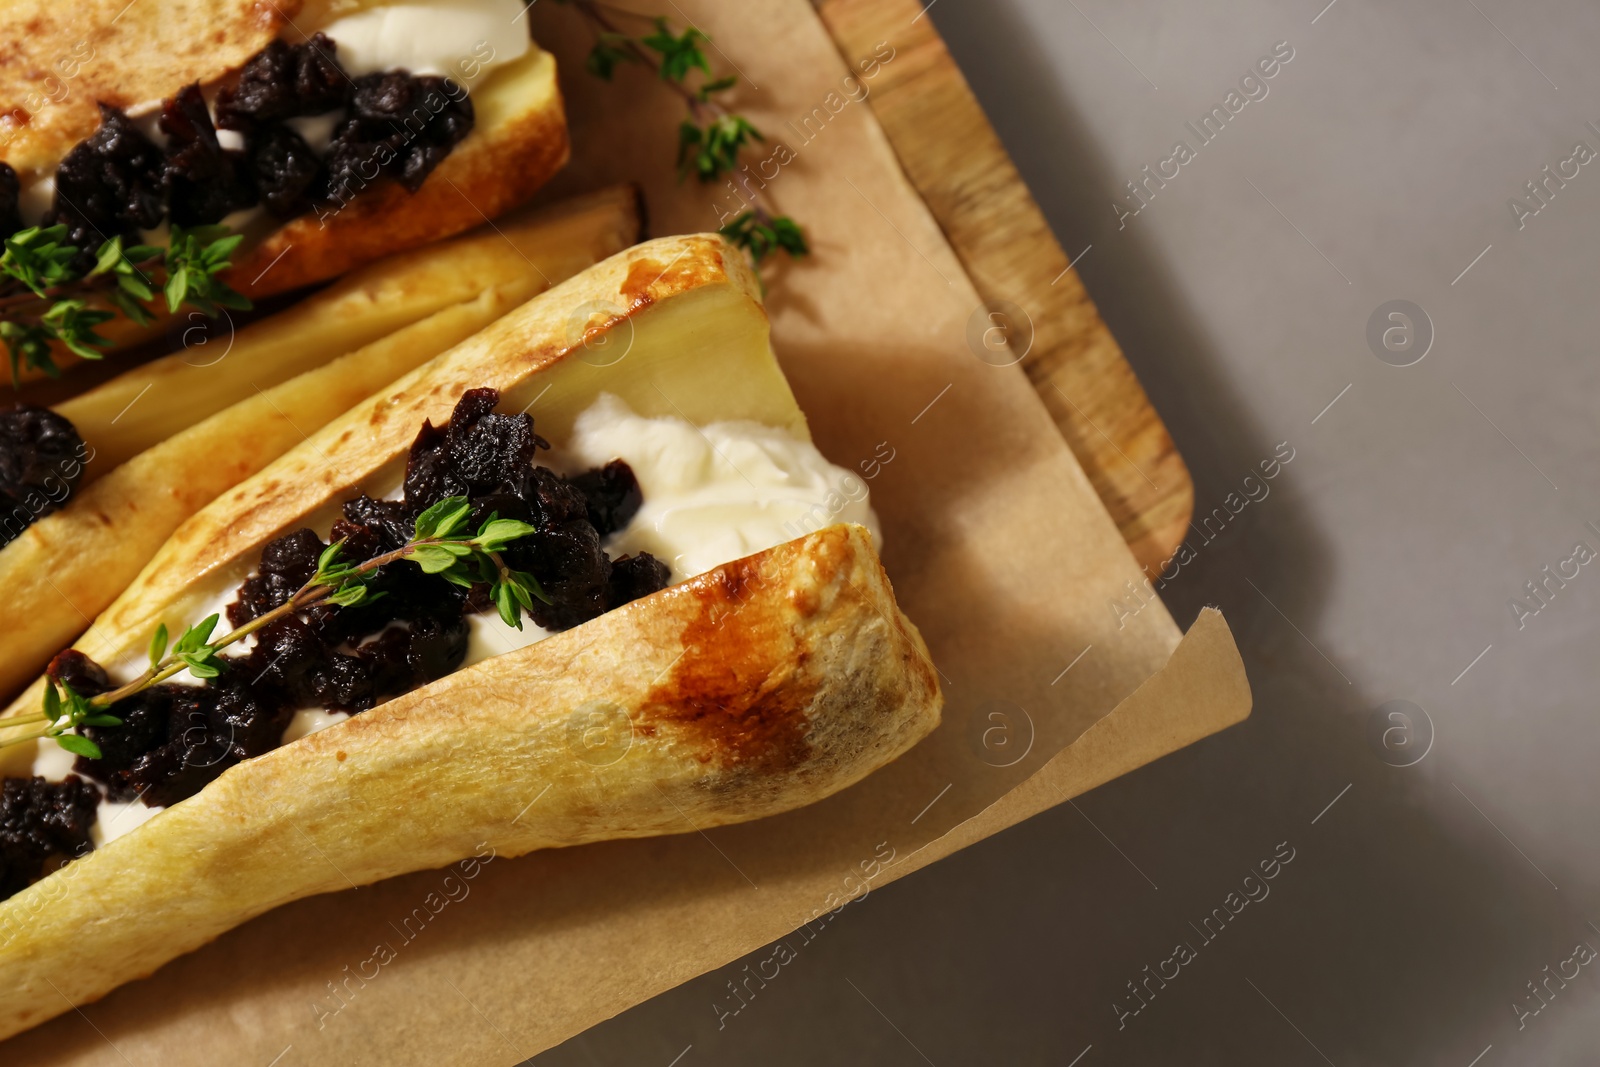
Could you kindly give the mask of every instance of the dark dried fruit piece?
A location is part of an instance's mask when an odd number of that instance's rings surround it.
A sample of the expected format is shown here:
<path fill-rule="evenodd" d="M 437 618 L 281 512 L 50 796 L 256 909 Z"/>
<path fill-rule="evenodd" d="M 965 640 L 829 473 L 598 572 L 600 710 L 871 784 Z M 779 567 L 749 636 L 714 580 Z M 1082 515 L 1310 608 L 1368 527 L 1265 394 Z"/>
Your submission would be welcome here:
<path fill-rule="evenodd" d="M 664 588 L 668 583 L 670 572 L 666 564 L 648 553 L 641 553 L 637 556 L 620 558 L 614 561 L 608 587 L 608 609 L 618 607 Z"/>
<path fill-rule="evenodd" d="M 258 199 L 245 154 L 221 148 L 204 98 L 197 83 L 191 84 L 164 102 L 159 128 L 167 135 L 166 170 L 169 189 L 169 213 L 173 223 L 183 226 L 216 224 L 233 211 L 254 206 Z"/>
<path fill-rule="evenodd" d="M 75 777 L 56 784 L 41 777 L 6 778 L 0 788 L 0 899 L 16 894 L 44 875 L 46 864 L 55 859 L 70 859 L 92 849 L 90 835 L 100 794 L 90 783 Z"/>
<path fill-rule="evenodd" d="M 0 411 L 0 545 L 6 544 L 39 518 L 58 510 L 69 498 L 81 476 L 87 449 L 71 422 L 48 409 L 29 404 L 18 404 Z"/>
<path fill-rule="evenodd" d="M 57 169 L 55 202 L 44 224 L 67 224 L 68 242 L 85 250 L 83 270 L 91 269 L 99 244 L 113 236 L 158 226 L 165 212 L 166 180 L 162 151 L 120 110 L 100 103 L 101 127 L 90 137 L 73 148 Z"/>
<path fill-rule="evenodd" d="M 642 494 L 636 478 L 628 464 L 620 459 L 612 461 L 605 466 L 574 477 L 570 482 L 586 497 L 588 518 L 603 537 L 625 527 L 637 512 L 642 503 Z"/>
<path fill-rule="evenodd" d="M 352 83 L 337 61 L 335 43 L 319 31 L 303 44 L 291 45 L 274 39 L 242 68 L 238 84 L 219 93 L 216 107 L 218 128 L 249 132 L 290 118 L 321 114 L 344 105 Z"/>
<path fill-rule="evenodd" d="M 287 602 L 316 572 L 318 558 L 326 546 L 313 530 L 301 529 L 268 543 L 263 550 L 257 573 L 240 586 L 238 598 L 227 609 L 228 622 L 237 627 Z"/>
<path fill-rule="evenodd" d="M 332 197 L 342 203 L 381 176 L 396 179 L 414 193 L 432 171 L 471 130 L 475 122 L 474 108 L 464 88 L 450 79 L 432 76 L 414 77 L 402 70 L 368 74 L 356 80 L 350 103 L 350 113 L 335 133 L 328 152 L 329 190 Z"/>
<path fill-rule="evenodd" d="M 76 649 L 67 649 L 53 656 L 47 667 L 48 676 L 60 684 L 67 686 L 80 695 L 87 697 L 97 696 L 111 690 L 113 686 L 105 670 L 84 653 Z"/>
<path fill-rule="evenodd" d="M 248 143 L 251 173 L 264 205 L 277 218 L 287 220 L 310 211 L 315 198 L 321 194 L 325 181 L 321 159 L 300 134 L 287 126 L 275 125 L 252 137 Z"/>

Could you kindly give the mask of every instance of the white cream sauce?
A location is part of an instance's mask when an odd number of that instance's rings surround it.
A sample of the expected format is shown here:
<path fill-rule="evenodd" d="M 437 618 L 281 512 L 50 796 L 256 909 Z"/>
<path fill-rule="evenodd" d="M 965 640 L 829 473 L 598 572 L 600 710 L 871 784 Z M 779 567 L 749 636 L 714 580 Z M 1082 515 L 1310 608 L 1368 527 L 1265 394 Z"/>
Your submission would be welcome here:
<path fill-rule="evenodd" d="M 637 415 L 619 398 L 605 393 L 576 420 L 573 437 L 561 454 L 570 471 L 589 469 L 620 457 L 629 464 L 639 481 L 645 503 L 630 523 L 605 542 L 612 556 L 648 551 L 670 565 L 674 582 L 839 522 L 860 523 L 880 542 L 881 533 L 863 480 L 826 460 L 814 445 L 780 429 L 748 421 L 721 422 L 699 427 L 677 417 L 648 418 Z"/>
<path fill-rule="evenodd" d="M 336 43 L 339 62 L 353 76 L 401 68 L 415 75 L 448 76 L 466 84 L 485 70 L 517 60 L 532 48 L 522 0 L 417 0 L 372 8 L 338 19 L 320 29 Z"/>
<path fill-rule="evenodd" d="M 55 190 L 55 180 L 53 175 L 25 183 L 20 187 L 18 202 L 19 214 L 25 227 L 37 225 L 54 206 Z"/>
<path fill-rule="evenodd" d="M 284 124 L 288 126 L 303 138 L 311 149 L 320 156 L 325 154 L 335 129 L 345 117 L 344 111 L 337 110 L 318 115 L 297 117 L 284 120 Z"/>

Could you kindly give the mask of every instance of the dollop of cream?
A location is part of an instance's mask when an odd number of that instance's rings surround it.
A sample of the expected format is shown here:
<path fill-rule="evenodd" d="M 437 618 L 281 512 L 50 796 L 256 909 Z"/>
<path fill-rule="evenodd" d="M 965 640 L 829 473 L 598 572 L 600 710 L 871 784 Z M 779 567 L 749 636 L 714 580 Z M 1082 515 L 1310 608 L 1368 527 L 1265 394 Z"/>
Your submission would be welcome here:
<path fill-rule="evenodd" d="M 348 719 L 350 715 L 345 712 L 328 710 L 320 708 L 306 708 L 297 710 L 281 737 L 280 744 L 287 744 Z"/>
<path fill-rule="evenodd" d="M 37 226 L 54 206 L 56 184 L 54 176 L 47 176 L 22 185 L 19 191 L 18 203 L 19 213 L 25 227 Z"/>
<path fill-rule="evenodd" d="M 645 503 L 628 525 L 605 542 L 612 556 L 647 551 L 669 565 L 674 582 L 839 522 L 864 525 L 881 546 L 880 528 L 864 480 L 825 459 L 814 445 L 779 428 L 746 421 L 718 422 L 700 428 L 678 417 L 640 417 L 615 395 L 604 394 L 577 419 L 571 441 L 558 450 L 573 471 L 596 467 L 619 457 L 630 465 L 640 485 Z"/>
<path fill-rule="evenodd" d="M 339 63 L 353 76 L 401 68 L 415 75 L 441 75 L 469 86 L 487 70 L 514 61 L 531 49 L 523 0 L 418 0 L 372 8 L 338 19 L 320 29 L 336 42 Z"/>
<path fill-rule="evenodd" d="M 34 776 L 42 777 L 52 782 L 59 782 L 65 780 L 71 771 L 76 757 L 58 744 L 54 739 L 42 738 L 37 743 L 37 747 L 31 771 Z"/>
<path fill-rule="evenodd" d="M 90 832 L 92 841 L 97 848 L 129 833 L 161 812 L 163 808 L 146 806 L 140 799 L 125 803 L 103 800 L 98 804 L 96 821 Z"/>
<path fill-rule="evenodd" d="M 495 610 L 468 615 L 469 637 L 467 653 L 461 666 L 466 667 L 503 654 L 527 647 L 549 636 L 553 633 L 534 624 L 531 619 L 523 617 L 521 630 L 506 624 Z"/>
<path fill-rule="evenodd" d="M 335 130 L 347 115 L 342 111 L 336 110 L 319 115 L 292 117 L 283 122 L 304 139 L 310 148 L 319 155 L 325 155 Z"/>

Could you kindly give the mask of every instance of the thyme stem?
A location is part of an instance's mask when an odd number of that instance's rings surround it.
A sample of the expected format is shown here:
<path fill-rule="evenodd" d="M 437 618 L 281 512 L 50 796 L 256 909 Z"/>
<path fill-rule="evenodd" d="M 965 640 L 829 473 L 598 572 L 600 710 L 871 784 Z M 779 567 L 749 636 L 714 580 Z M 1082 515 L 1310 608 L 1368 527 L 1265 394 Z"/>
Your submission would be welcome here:
<path fill-rule="evenodd" d="M 339 561 L 345 541 L 339 540 L 322 550 L 312 575 L 288 600 L 214 639 L 210 637 L 220 617 L 216 613 L 189 627 L 169 648 L 166 624 L 159 624 L 148 648 L 152 665 L 132 681 L 89 698 L 75 691 L 63 680 L 48 676 L 42 714 L 1 723 L 0 727 L 39 723 L 39 730 L 0 742 L 0 748 L 44 737 L 55 738 L 67 750 L 92 759 L 102 755 L 93 739 L 73 732 L 84 726 L 98 728 L 123 724 L 106 709 L 187 669 L 200 679 L 214 678 L 229 665 L 216 654 L 277 620 L 327 601 L 341 609 L 377 599 L 386 591 L 371 592 L 368 581 L 380 567 L 408 558 L 423 571 L 466 589 L 485 584 L 505 623 L 520 628 L 522 611 L 531 612 L 535 598 L 550 603 L 534 575 L 509 568 L 500 554 L 506 546 L 538 531 L 532 524 L 491 514 L 473 535 L 465 528 L 474 506 L 468 496 L 449 496 L 418 514 L 410 540 L 400 547 L 353 565 Z"/>
<path fill-rule="evenodd" d="M 335 592 L 338 586 L 319 580 L 323 575 L 319 572 L 284 603 L 250 620 L 207 645 L 214 652 L 234 644 L 278 619 L 313 606 Z M 170 678 L 189 668 L 188 664 L 175 656 L 169 655 L 129 683 L 89 699 L 89 703 L 97 707 L 106 707 Z M 431 538 L 409 542 L 400 548 L 373 558 L 355 567 L 346 577 L 365 575 L 388 563 L 402 559 L 424 545 L 443 543 L 444 538 Z"/>

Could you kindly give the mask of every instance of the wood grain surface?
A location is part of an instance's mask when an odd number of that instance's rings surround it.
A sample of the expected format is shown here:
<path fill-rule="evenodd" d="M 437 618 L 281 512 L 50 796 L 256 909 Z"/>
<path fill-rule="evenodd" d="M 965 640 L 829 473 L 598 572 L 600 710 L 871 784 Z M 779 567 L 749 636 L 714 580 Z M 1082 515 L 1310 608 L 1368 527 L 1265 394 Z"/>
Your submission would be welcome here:
<path fill-rule="evenodd" d="M 848 64 L 870 55 L 881 41 L 895 48 L 895 62 L 879 67 L 868 100 L 910 180 L 929 207 L 1014 350 L 1027 353 L 1020 363 L 1140 563 L 1154 570 L 1171 557 L 1185 535 L 1193 508 L 1193 485 L 1183 459 L 998 138 L 919 0 L 817 0 L 817 10 Z"/>

